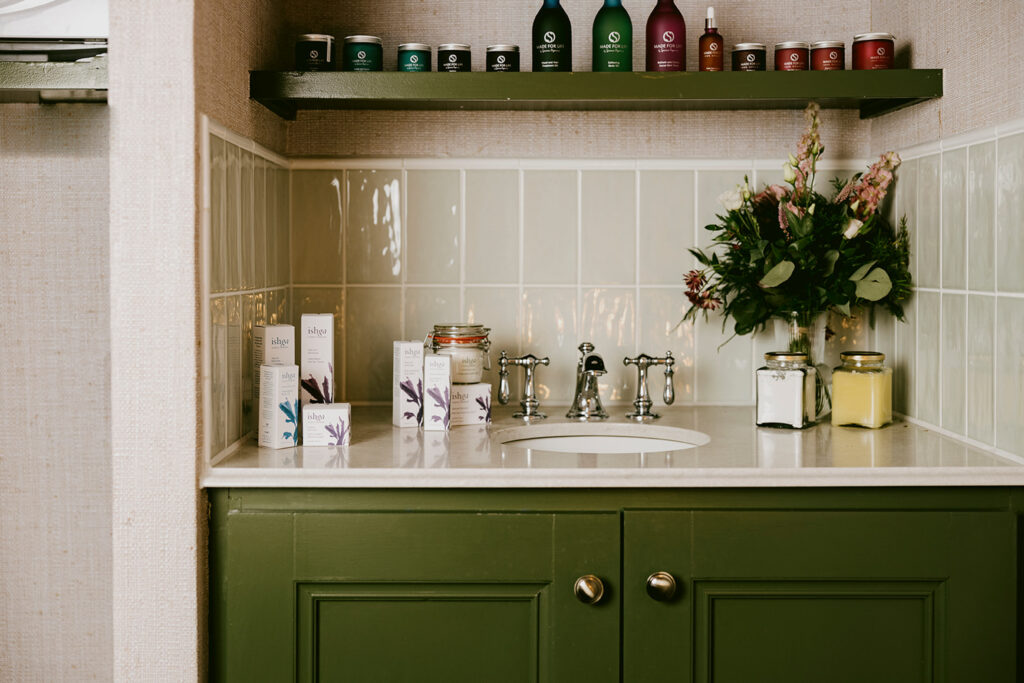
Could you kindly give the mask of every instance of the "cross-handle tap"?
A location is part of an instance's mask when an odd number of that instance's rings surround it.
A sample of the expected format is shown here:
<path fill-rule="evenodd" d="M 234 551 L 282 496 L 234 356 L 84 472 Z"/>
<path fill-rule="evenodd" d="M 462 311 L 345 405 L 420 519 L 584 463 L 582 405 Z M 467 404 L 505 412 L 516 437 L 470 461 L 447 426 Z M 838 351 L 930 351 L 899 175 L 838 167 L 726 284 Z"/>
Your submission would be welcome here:
<path fill-rule="evenodd" d="M 503 349 L 499 361 L 499 402 L 504 405 L 508 403 L 510 398 L 510 391 L 508 377 L 509 372 L 508 367 L 510 365 L 523 367 L 525 372 L 525 381 L 521 403 L 522 411 L 514 413 L 514 417 L 523 419 L 528 421 L 532 419 L 543 419 L 548 417 L 539 411 L 539 402 L 536 397 L 535 384 L 535 372 L 538 365 L 548 366 L 550 362 L 548 357 L 538 358 L 532 354 L 528 354 L 519 358 L 509 358 Z"/>
<path fill-rule="evenodd" d="M 660 416 L 651 412 L 653 402 L 650 397 L 648 387 L 648 368 L 653 365 L 663 365 L 665 369 L 665 385 L 663 397 L 665 405 L 671 405 L 674 401 L 674 384 L 673 380 L 675 360 L 672 355 L 671 351 L 667 351 L 666 356 L 661 358 L 653 357 L 643 353 L 634 358 L 625 357 L 623 361 L 624 366 L 635 365 L 638 371 L 637 390 L 637 396 L 633 403 L 635 411 L 627 413 L 626 417 L 637 421 L 645 421 L 659 418 Z"/>

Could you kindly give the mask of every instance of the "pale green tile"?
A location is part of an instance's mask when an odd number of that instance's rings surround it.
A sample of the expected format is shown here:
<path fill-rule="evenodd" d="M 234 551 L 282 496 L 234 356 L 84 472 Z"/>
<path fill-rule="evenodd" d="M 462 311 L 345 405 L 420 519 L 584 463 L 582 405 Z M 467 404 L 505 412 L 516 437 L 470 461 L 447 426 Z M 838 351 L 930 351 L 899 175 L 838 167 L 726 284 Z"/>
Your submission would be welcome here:
<path fill-rule="evenodd" d="M 995 298 L 990 296 L 970 295 L 968 301 L 966 399 L 967 403 L 967 436 L 990 445 L 994 445 L 994 370 Z"/>
<path fill-rule="evenodd" d="M 640 173 L 639 280 L 640 284 L 680 284 L 683 274 L 691 268 L 692 258 L 687 250 L 694 245 L 694 171 L 645 171 Z"/>
<path fill-rule="evenodd" d="M 364 287 L 347 289 L 345 325 L 352 333 L 346 337 L 345 352 L 346 377 L 346 401 L 390 401 L 392 394 L 392 341 L 401 339 L 401 292 L 399 288 Z"/>
<path fill-rule="evenodd" d="M 294 250 L 291 256 L 295 282 L 301 284 L 344 284 L 345 242 L 342 210 L 344 203 L 344 176 L 341 170 L 322 171 L 294 171 L 292 179 L 291 223 L 295 231 Z"/>
<path fill-rule="evenodd" d="M 917 365 L 916 343 L 917 337 L 916 327 L 917 323 L 916 299 L 912 298 L 904 304 L 905 323 L 896 322 L 896 351 L 892 364 L 894 371 L 894 391 L 893 404 L 894 410 L 912 417 L 917 417 L 916 371 Z"/>
<path fill-rule="evenodd" d="M 573 171 L 524 171 L 524 282 L 535 284 L 575 284 L 577 280 L 577 246 L 578 224 L 577 202 L 578 196 L 577 173 Z"/>
<path fill-rule="evenodd" d="M 917 249 L 917 265 L 916 284 L 921 287 L 938 288 L 941 283 L 940 232 L 940 155 L 934 154 L 920 159 L 917 192 L 917 209 L 916 232 L 911 238 L 912 243 L 916 235 Z"/>
<path fill-rule="evenodd" d="M 519 172 L 514 170 L 475 170 L 466 172 L 466 283 L 496 283 L 515 284 L 519 279 Z"/>
<path fill-rule="evenodd" d="M 241 190 L 241 149 L 229 143 L 225 143 L 226 147 L 226 182 L 224 199 L 226 208 L 225 217 L 225 268 L 224 289 L 230 291 L 240 290 L 241 282 Z"/>
<path fill-rule="evenodd" d="M 280 286 L 292 283 L 291 266 L 291 251 L 292 233 L 290 219 L 290 171 L 283 168 L 277 168 L 274 173 L 276 180 L 276 212 L 277 218 L 276 225 L 277 233 L 275 243 L 276 257 L 276 280 L 275 285 Z"/>
<path fill-rule="evenodd" d="M 918 317 L 918 355 L 916 388 L 918 413 L 917 418 L 938 426 L 940 419 L 940 347 L 941 343 L 940 328 L 940 312 L 941 308 L 939 294 L 931 292 L 918 292 L 916 296 L 916 309 Z"/>
<path fill-rule="evenodd" d="M 998 290 L 1002 292 L 1024 293 L 1024 163 L 1024 133 L 998 140 L 997 147 L 998 166 L 997 171 L 998 197 L 996 239 L 997 248 L 996 266 Z"/>
<path fill-rule="evenodd" d="M 969 199 L 968 230 L 969 234 L 968 251 L 968 276 L 969 288 L 974 291 L 993 291 L 995 282 L 995 187 L 996 183 L 995 154 L 995 141 L 972 146 L 969 149 L 969 168 L 968 179 Z"/>
<path fill-rule="evenodd" d="M 996 306 L 996 399 L 995 403 L 996 447 L 1024 456 L 1024 298 L 997 297 Z"/>
<path fill-rule="evenodd" d="M 211 423 L 210 427 L 211 455 L 215 456 L 227 446 L 228 358 L 228 325 L 226 301 L 224 297 L 210 299 L 211 369 Z"/>
<path fill-rule="evenodd" d="M 967 262 L 967 148 L 956 149 L 942 154 L 942 287 L 946 289 L 965 289 L 967 280 L 966 274 Z"/>
<path fill-rule="evenodd" d="M 240 157 L 240 202 L 241 228 L 240 239 L 241 261 L 241 290 L 252 290 L 256 287 L 255 268 L 255 223 L 254 200 L 254 154 L 250 151 L 242 149 Z"/>
<path fill-rule="evenodd" d="M 402 282 L 403 254 L 406 248 L 406 234 L 403 228 L 401 181 L 401 171 L 349 170 L 346 175 L 348 213 L 346 218 L 347 282 L 353 284 L 379 284 L 398 283 Z"/>
<path fill-rule="evenodd" d="M 218 137 L 210 135 L 210 238 L 209 265 L 210 293 L 218 293 L 226 290 L 226 244 L 227 240 L 226 229 L 226 151 L 224 141 Z"/>
<path fill-rule="evenodd" d="M 967 350 L 966 346 L 967 304 L 965 295 L 943 293 L 941 298 L 942 314 L 942 328 L 941 332 L 942 354 L 940 369 L 941 397 L 941 427 L 958 434 L 964 434 L 966 430 L 966 376 Z"/>
<path fill-rule="evenodd" d="M 253 183 L 253 247 L 254 269 L 254 288 L 264 288 L 268 286 L 267 269 L 266 261 L 269 250 L 267 227 L 266 187 L 267 163 L 264 158 L 256 156 L 254 160 Z"/>
<path fill-rule="evenodd" d="M 407 282 L 418 284 L 435 284 L 456 283 L 460 282 L 460 175 L 459 171 L 439 170 L 417 170 L 408 172 L 406 194 L 408 204 L 407 217 L 408 223 Z"/>
<path fill-rule="evenodd" d="M 227 370 L 226 444 L 230 445 L 239 439 L 242 433 L 242 340 L 241 295 L 227 297 L 226 301 L 227 323 L 227 353 L 226 358 Z"/>
<path fill-rule="evenodd" d="M 462 321 L 460 313 L 460 296 L 458 287 L 417 287 L 405 289 L 405 339 L 422 339 L 431 332 L 435 324 L 457 323 Z"/>
<path fill-rule="evenodd" d="M 582 176 L 582 218 L 581 281 L 585 284 L 634 284 L 636 276 L 636 210 L 635 173 L 631 171 L 583 171 Z"/>

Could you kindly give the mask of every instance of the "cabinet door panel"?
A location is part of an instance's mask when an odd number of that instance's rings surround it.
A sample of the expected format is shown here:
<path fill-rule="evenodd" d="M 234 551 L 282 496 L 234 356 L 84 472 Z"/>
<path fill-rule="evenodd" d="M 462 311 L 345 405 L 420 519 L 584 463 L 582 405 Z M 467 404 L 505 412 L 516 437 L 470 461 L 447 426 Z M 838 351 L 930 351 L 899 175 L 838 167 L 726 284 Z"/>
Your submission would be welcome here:
<path fill-rule="evenodd" d="M 1013 681 L 1014 664 L 1014 572 L 1012 519 L 999 513 L 946 512 L 703 511 L 697 512 L 626 512 L 625 524 L 624 672 L 626 681 L 787 681 L 953 681 L 962 680 Z M 674 573 L 682 588 L 676 601 L 655 603 L 643 591 L 644 577 L 658 570 Z"/>

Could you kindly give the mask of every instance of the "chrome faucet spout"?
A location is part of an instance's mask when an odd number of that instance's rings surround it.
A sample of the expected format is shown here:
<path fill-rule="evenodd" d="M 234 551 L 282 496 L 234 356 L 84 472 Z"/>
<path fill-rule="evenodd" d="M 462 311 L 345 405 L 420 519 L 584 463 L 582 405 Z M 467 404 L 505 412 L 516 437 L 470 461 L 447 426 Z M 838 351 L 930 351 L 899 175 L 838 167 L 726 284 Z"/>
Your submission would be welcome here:
<path fill-rule="evenodd" d="M 576 388 L 572 405 L 566 416 L 567 418 L 584 421 L 605 419 L 609 416 L 602 407 L 599 393 L 598 376 L 606 374 L 606 370 L 603 358 L 595 352 L 593 344 L 585 342 L 579 346 L 580 356 L 577 368 Z"/>

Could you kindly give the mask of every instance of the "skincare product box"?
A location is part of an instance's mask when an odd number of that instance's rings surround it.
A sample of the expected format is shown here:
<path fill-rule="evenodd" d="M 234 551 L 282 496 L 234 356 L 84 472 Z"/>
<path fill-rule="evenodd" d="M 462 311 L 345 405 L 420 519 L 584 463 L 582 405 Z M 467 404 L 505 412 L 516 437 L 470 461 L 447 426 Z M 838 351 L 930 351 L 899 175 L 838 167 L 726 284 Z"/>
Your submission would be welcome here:
<path fill-rule="evenodd" d="M 452 386 L 451 401 L 451 415 L 450 422 L 451 426 L 489 424 L 491 420 L 491 385 L 486 383 L 477 383 L 475 384 L 461 384 Z"/>
<path fill-rule="evenodd" d="M 348 446 L 350 442 L 351 426 L 351 408 L 349 403 L 334 403 L 332 404 L 306 404 L 302 409 L 303 436 L 302 440 L 303 446 Z"/>
<path fill-rule="evenodd" d="M 302 403 L 329 404 L 333 402 L 334 390 L 333 364 L 334 352 L 334 314 L 302 314 L 301 319 L 301 375 Z"/>
<path fill-rule="evenodd" d="M 423 386 L 423 366 L 424 350 L 422 341 L 395 341 L 393 352 L 393 425 L 399 427 L 419 427 L 423 420 L 423 401 L 424 397 Z"/>
<path fill-rule="evenodd" d="M 253 360 L 254 396 L 259 397 L 260 377 L 260 369 L 262 365 L 275 366 L 295 365 L 295 350 L 294 325 L 255 325 L 253 331 Z"/>
<path fill-rule="evenodd" d="M 269 366 L 265 365 L 260 368 L 261 382 L 258 439 L 259 446 L 276 449 L 297 446 L 298 429 L 299 403 L 298 399 L 299 369 L 296 365 L 280 366 Z"/>
<path fill-rule="evenodd" d="M 424 357 L 424 411 L 423 428 L 428 431 L 441 430 L 447 430 L 450 424 L 451 402 L 451 357 L 447 355 L 439 355 L 429 354 Z"/>

